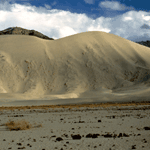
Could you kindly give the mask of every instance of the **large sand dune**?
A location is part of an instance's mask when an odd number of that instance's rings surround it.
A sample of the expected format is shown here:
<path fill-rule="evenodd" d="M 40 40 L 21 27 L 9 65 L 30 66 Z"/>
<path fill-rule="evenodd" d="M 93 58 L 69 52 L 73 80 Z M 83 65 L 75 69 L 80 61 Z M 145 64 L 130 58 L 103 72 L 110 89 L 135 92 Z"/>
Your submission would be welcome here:
<path fill-rule="evenodd" d="M 6 105 L 53 104 L 84 103 L 94 103 L 110 101 L 135 101 L 148 100 L 150 93 L 150 52 L 150 48 L 141 45 L 115 35 L 99 31 L 92 31 L 90 32 L 80 33 L 56 40 L 51 41 L 25 35 L 0 35 L 0 105 Z"/>

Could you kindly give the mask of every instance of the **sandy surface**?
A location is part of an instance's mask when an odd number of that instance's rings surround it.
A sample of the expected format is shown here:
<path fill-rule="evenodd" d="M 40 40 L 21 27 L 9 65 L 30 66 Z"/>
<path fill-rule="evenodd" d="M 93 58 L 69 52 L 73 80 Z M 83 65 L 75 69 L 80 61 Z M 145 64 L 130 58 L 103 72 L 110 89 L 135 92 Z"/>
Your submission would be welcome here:
<path fill-rule="evenodd" d="M 133 103 L 115 104 L 109 103 L 94 105 L 65 105 L 53 106 L 55 105 L 47 106 L 15 107 L 0 107 L 0 150 L 5 150 L 10 149 L 14 150 L 18 149 L 37 150 L 47 150 L 51 149 L 68 150 L 82 150 L 80 149 L 89 150 L 99 149 L 106 150 L 129 150 L 133 149 L 142 150 L 150 150 L 150 107 L 149 102 L 136 103 L 132 102 Z M 15 123 L 20 122 L 16 125 L 12 124 Z M 29 127 L 24 127 L 29 124 Z"/>
<path fill-rule="evenodd" d="M 150 48 L 141 45 L 115 35 L 99 31 L 90 31 L 69 36 L 51 41 L 25 35 L 4 35 L 0 36 L 0 41 L 1 45 L 0 50 L 0 106 L 14 106 L 18 105 L 22 106 L 33 105 L 41 105 L 74 104 L 108 102 L 139 101 L 148 100 L 150 95 L 150 88 L 149 84 L 150 72 Z"/>
<path fill-rule="evenodd" d="M 50 41 L 26 35 L 4 35 L 0 36 L 0 123 L 0 149 L 8 149 L 47 150 L 51 149 L 68 150 L 72 149 L 78 150 L 85 149 L 119 150 L 142 149 L 149 150 L 150 148 L 150 94 L 150 48 L 141 45 L 112 34 L 99 31 L 91 31 L 70 36 L 56 40 Z"/>

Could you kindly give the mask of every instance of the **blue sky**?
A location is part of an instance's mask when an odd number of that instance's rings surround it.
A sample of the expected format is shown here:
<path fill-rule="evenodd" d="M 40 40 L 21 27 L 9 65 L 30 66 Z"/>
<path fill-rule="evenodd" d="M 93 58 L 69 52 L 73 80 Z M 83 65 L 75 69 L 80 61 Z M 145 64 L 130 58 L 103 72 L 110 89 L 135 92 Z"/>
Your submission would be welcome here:
<path fill-rule="evenodd" d="M 0 0 L 0 30 L 3 30 L 9 27 L 16 27 L 14 26 L 21 27 L 27 29 L 33 29 L 42 33 L 52 38 L 57 39 L 83 32 L 92 31 L 101 31 L 114 34 L 129 40 L 134 41 L 143 41 L 150 40 L 150 10 L 148 4 L 149 0 L 144 0 L 140 1 L 134 0 L 81 0 L 24 0 Z"/>

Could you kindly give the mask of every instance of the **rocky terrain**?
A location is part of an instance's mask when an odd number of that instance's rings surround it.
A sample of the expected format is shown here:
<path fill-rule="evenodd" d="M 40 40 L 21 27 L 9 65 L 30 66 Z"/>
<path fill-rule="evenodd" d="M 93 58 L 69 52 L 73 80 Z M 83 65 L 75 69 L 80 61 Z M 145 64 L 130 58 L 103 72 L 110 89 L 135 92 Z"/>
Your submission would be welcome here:
<path fill-rule="evenodd" d="M 34 30 L 30 30 L 19 27 L 12 27 L 8 28 L 4 30 L 0 31 L 0 35 L 14 34 L 23 35 L 29 35 L 38 37 L 44 39 L 51 40 L 55 40 L 52 38 L 48 38 L 50 37 L 46 36 L 39 32 Z"/>
<path fill-rule="evenodd" d="M 129 150 L 133 149 L 140 150 L 146 150 L 150 149 L 150 140 L 149 133 L 150 129 L 149 122 L 150 106 L 146 105 L 142 105 L 131 103 L 130 106 L 124 106 L 123 105 L 116 106 L 113 104 L 106 104 L 100 105 L 104 107 L 97 106 L 93 108 L 93 105 L 87 105 L 90 107 L 83 107 L 85 106 L 78 107 L 78 105 L 74 106 L 56 106 L 53 110 L 54 106 L 44 107 L 43 105 L 43 109 L 36 108 L 31 106 L 24 110 L 20 107 L 12 108 L 0 108 L 0 150 L 7 149 L 18 150 L 16 149 L 39 150 L 57 149 L 60 150 L 95 150 L 93 149 L 100 150 Z"/>

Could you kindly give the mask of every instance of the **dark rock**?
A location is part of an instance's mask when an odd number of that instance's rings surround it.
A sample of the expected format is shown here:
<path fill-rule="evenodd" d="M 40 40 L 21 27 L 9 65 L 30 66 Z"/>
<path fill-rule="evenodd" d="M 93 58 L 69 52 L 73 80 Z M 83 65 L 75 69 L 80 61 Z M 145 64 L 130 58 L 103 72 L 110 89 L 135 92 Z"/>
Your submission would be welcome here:
<path fill-rule="evenodd" d="M 99 135 L 100 134 L 93 134 L 92 138 L 97 138 Z"/>
<path fill-rule="evenodd" d="M 134 146 L 133 144 L 132 149 L 136 149 L 135 145 L 136 146 L 135 144 Z"/>
<path fill-rule="evenodd" d="M 84 121 L 79 121 L 79 123 L 84 123 Z"/>
<path fill-rule="evenodd" d="M 119 133 L 118 137 L 122 137 L 123 136 L 122 133 Z"/>
<path fill-rule="evenodd" d="M 90 133 L 86 135 L 86 138 L 91 138 L 92 136 L 92 134 Z"/>
<path fill-rule="evenodd" d="M 150 127 L 144 127 L 145 130 L 150 130 Z"/>
<path fill-rule="evenodd" d="M 117 134 L 114 134 L 113 137 L 116 138 L 117 136 Z"/>
<path fill-rule="evenodd" d="M 61 141 L 64 140 L 60 137 L 56 138 L 57 141 Z"/>
<path fill-rule="evenodd" d="M 68 135 L 66 134 L 64 134 L 62 135 L 68 138 Z"/>
<path fill-rule="evenodd" d="M 78 135 L 73 135 L 71 134 L 72 139 L 81 139 L 81 137 L 78 133 Z"/>
<path fill-rule="evenodd" d="M 96 138 L 101 134 L 92 134 L 90 133 L 86 135 L 86 138 Z"/>
<path fill-rule="evenodd" d="M 128 137 L 130 136 L 124 133 L 123 134 L 124 137 Z"/>
<path fill-rule="evenodd" d="M 106 137 L 112 137 L 112 135 L 108 133 L 102 136 Z"/>
<path fill-rule="evenodd" d="M 34 36 L 44 39 L 51 40 L 55 40 L 52 38 L 48 38 L 50 37 L 46 36 L 39 32 L 34 30 L 29 30 L 19 27 L 11 27 L 9 28 L 8 28 L 4 30 L 0 31 L 0 35 L 6 35 L 11 34 L 15 35 L 13 34 L 22 35 L 27 35 Z"/>

